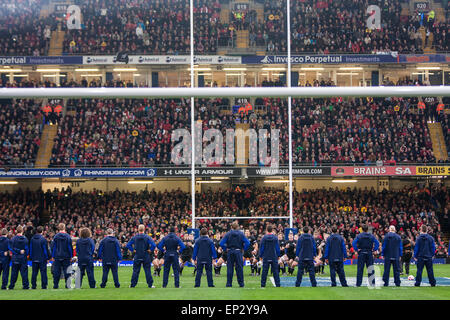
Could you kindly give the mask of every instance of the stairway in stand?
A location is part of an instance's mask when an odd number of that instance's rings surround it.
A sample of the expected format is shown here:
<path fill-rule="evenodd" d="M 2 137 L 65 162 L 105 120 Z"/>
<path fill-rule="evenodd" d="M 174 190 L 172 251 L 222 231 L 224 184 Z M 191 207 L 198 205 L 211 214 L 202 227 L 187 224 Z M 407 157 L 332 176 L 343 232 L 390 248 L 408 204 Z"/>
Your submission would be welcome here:
<path fill-rule="evenodd" d="M 244 154 L 244 164 L 239 163 L 238 166 L 240 165 L 244 165 L 244 166 L 248 164 L 249 152 L 249 138 L 246 134 L 247 130 L 251 127 L 248 123 L 237 123 L 236 126 L 235 148 L 235 163 L 238 163 L 238 154 L 239 156 L 238 149 L 241 153 L 242 151 L 242 146 L 237 142 L 240 141 L 245 141 Z"/>
<path fill-rule="evenodd" d="M 448 155 L 445 141 L 441 124 L 438 122 L 429 122 L 428 125 L 430 136 L 432 142 L 434 157 L 435 155 L 436 160 L 444 160 L 442 161 L 448 160 Z"/>
<path fill-rule="evenodd" d="M 59 23 L 56 31 L 52 31 L 50 43 L 49 54 L 49 56 L 58 56 L 62 55 L 63 51 L 63 44 L 65 36 L 65 31 L 61 31 L 61 26 Z"/>
<path fill-rule="evenodd" d="M 38 152 L 35 165 L 36 168 L 48 168 L 50 161 L 54 144 L 54 139 L 57 133 L 58 129 L 58 125 L 51 125 L 45 124 L 41 137 L 41 143 Z"/>
<path fill-rule="evenodd" d="M 247 30 L 237 30 L 236 33 L 237 38 L 236 43 L 236 47 L 239 48 L 248 48 L 249 46 L 249 31 Z"/>

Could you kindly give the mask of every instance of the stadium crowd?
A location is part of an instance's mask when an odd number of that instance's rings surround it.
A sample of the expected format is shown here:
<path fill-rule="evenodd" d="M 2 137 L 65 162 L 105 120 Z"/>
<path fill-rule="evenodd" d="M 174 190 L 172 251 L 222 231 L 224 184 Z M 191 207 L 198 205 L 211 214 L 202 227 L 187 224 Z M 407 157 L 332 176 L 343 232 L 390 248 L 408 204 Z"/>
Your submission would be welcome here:
<path fill-rule="evenodd" d="M 156 1 L 142 0 L 85 0 L 75 2 L 81 9 L 81 29 L 68 29 L 66 20 L 74 18 L 59 13 L 41 14 L 43 0 L 4 0 L 0 5 L 0 51 L 4 55 L 47 56 L 52 32 L 60 25 L 65 33 L 63 52 L 67 54 L 93 54 L 114 55 L 122 51 L 138 54 L 186 54 L 189 50 L 189 0 Z M 425 47 L 431 47 L 440 52 L 449 51 L 448 30 L 448 21 L 438 23 L 434 12 L 423 15 L 416 11 L 402 16 L 402 0 L 390 1 L 378 0 L 370 2 L 351 0 L 328 1 L 305 0 L 291 2 L 292 53 L 387 53 L 391 52 L 406 53 L 423 53 Z M 199 54 L 216 54 L 218 46 L 235 46 L 237 30 L 249 30 L 249 46 L 264 46 L 267 53 L 283 53 L 287 52 L 286 29 L 286 2 L 279 0 L 263 0 L 264 15 L 258 22 L 256 11 L 252 8 L 241 10 L 230 10 L 230 18 L 225 21 L 220 20 L 222 0 L 194 0 L 194 23 L 195 51 Z M 381 7 L 381 29 L 369 31 L 366 26 L 367 15 L 366 10 L 369 4 L 375 4 Z"/>
<path fill-rule="evenodd" d="M 40 104 L 36 101 L 32 100 L 22 100 L 18 99 L 14 102 L 5 102 L 1 103 L 0 114 L 0 146 L 1 150 L 0 157 L 0 166 L 29 167 L 33 167 L 40 144 L 41 135 L 42 131 L 43 115 Z"/>
<path fill-rule="evenodd" d="M 350 0 L 330 1 L 304 0 L 304 1 L 291 1 L 291 37 L 293 53 L 379 53 L 383 52 L 414 53 L 422 53 L 427 43 L 424 43 L 421 27 L 425 28 L 423 32 L 426 36 L 425 41 L 429 40 L 429 33 L 433 34 L 433 46 L 439 51 L 449 51 L 448 23 L 435 21 L 434 16 L 428 15 L 423 16 L 418 12 L 412 12 L 409 16 L 401 15 L 402 5 L 400 0 L 390 1 L 379 0 L 370 2 Z M 282 53 L 287 52 L 286 30 L 286 1 L 265 0 L 264 5 L 264 21 L 251 27 L 250 41 L 258 46 L 265 45 L 268 53 Z M 366 10 L 369 5 L 378 5 L 381 9 L 381 29 L 369 30 L 366 25 L 367 15 Z"/>
<path fill-rule="evenodd" d="M 63 51 L 70 54 L 116 54 L 122 51 L 143 54 L 184 54 L 188 52 L 190 46 L 189 37 L 189 0 L 154 1 L 142 0 L 138 1 L 132 0 L 103 0 L 99 1 L 87 0 L 81 2 L 80 6 L 83 19 L 80 30 L 67 30 L 64 41 Z M 216 53 L 219 33 L 221 26 L 219 21 L 221 5 L 218 0 L 194 0 L 194 10 L 195 28 L 194 33 L 195 49 L 198 54 Z"/>
<path fill-rule="evenodd" d="M 4 151 L 0 159 L 2 164 L 30 167 L 34 165 L 42 131 L 42 124 L 60 122 L 50 162 L 51 166 L 125 166 L 172 165 L 171 152 L 175 143 L 171 142 L 171 131 L 178 128 L 190 128 L 190 101 L 183 99 L 135 99 L 121 100 L 115 99 L 103 100 L 79 99 L 68 100 L 65 117 L 50 110 L 50 114 L 39 112 L 40 103 L 32 100 L 20 100 L 14 104 L 9 101 L 1 112 L 11 127 L 3 126 L 0 143 Z M 438 121 L 442 124 L 444 136 L 449 151 L 448 116 L 444 111 L 437 112 L 438 99 L 425 100 L 425 110 L 418 109 L 418 98 L 403 98 L 305 99 L 293 99 L 293 164 L 327 165 L 333 163 L 374 164 L 381 161 L 386 165 L 400 163 L 435 163 L 427 121 Z M 221 130 L 225 138 L 227 129 L 236 129 L 238 123 L 248 124 L 251 129 L 280 129 L 280 164 L 288 164 L 287 99 L 258 98 L 255 102 L 255 110 L 249 112 L 227 113 L 221 112 L 222 108 L 229 109 L 229 99 L 196 99 L 196 120 L 201 124 L 204 131 L 213 128 Z M 108 81 L 104 84 L 97 80 L 76 82 L 69 80 L 60 82 L 60 87 L 136 87 L 145 85 L 119 80 Z M 24 80 L 17 82 L 0 82 L 0 87 L 58 87 L 55 83 L 48 80 L 44 81 Z M 383 84 L 387 86 L 402 85 L 423 85 L 408 78 L 401 78 L 395 83 L 386 77 Z M 311 83 L 306 81 L 305 86 L 335 86 L 331 80 L 316 80 Z M 262 85 L 274 86 L 278 83 L 263 81 Z"/>
<path fill-rule="evenodd" d="M 72 237 L 79 237 L 78 231 L 82 227 L 89 227 L 97 244 L 104 236 L 104 231 L 110 227 L 115 231 L 123 250 L 124 260 L 131 255 L 125 248 L 126 243 L 136 233 L 138 224 L 144 224 L 149 235 L 157 242 L 161 236 L 166 234 L 171 226 L 175 227 L 177 234 L 184 238 L 190 225 L 190 194 L 180 190 L 131 192 L 119 191 L 105 192 L 98 190 L 74 192 L 70 188 L 44 192 L 18 191 L 0 194 L 0 228 L 8 228 L 12 233 L 18 224 L 28 227 L 44 226 L 44 236 L 50 240 L 56 234 L 58 223 L 65 223 L 67 231 Z M 446 186 L 429 188 L 407 187 L 401 190 L 376 192 L 372 189 L 322 189 L 311 191 L 294 191 L 294 227 L 300 228 L 307 226 L 314 230 L 319 243 L 330 233 L 332 227 L 336 226 L 346 241 L 349 258 L 356 257 L 351 244 L 363 224 L 368 224 L 379 241 L 388 230 L 390 225 L 396 226 L 399 234 L 414 240 L 422 223 L 430 227 L 429 231 L 436 240 L 437 251 L 438 256 L 445 255 L 448 249 L 443 242 L 441 226 L 441 219 L 448 218 L 450 193 Z M 288 194 L 280 189 L 270 188 L 245 187 L 240 190 L 231 188 L 224 190 L 208 191 L 196 194 L 197 216 L 285 216 L 288 210 Z M 285 220 L 265 220 L 249 219 L 242 223 L 255 239 L 259 239 L 264 233 L 267 223 L 274 223 L 278 234 L 282 234 L 289 223 Z M 222 235 L 229 230 L 231 220 L 214 220 L 200 219 L 197 227 L 206 227 L 211 235 Z M 49 211 L 49 217 L 42 213 L 43 208 Z"/>
<path fill-rule="evenodd" d="M 32 56 L 42 56 L 47 55 L 48 47 L 50 43 L 51 32 L 56 30 L 57 22 L 53 13 L 44 18 L 40 16 L 42 4 L 42 0 L 3 0 L 0 4 L 0 49 L 1 55 Z"/>

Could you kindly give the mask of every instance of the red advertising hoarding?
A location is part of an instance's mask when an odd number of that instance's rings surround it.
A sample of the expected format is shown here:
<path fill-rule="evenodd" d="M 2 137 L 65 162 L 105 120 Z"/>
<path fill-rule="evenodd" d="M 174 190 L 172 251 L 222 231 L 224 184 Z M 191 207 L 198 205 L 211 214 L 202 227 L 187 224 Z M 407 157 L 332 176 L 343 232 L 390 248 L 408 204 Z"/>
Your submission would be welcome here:
<path fill-rule="evenodd" d="M 333 166 L 331 172 L 332 176 L 336 177 L 337 176 L 411 176 L 416 175 L 416 166 L 357 166 L 353 167 L 349 166 L 343 166 L 339 167 L 337 166 Z"/>

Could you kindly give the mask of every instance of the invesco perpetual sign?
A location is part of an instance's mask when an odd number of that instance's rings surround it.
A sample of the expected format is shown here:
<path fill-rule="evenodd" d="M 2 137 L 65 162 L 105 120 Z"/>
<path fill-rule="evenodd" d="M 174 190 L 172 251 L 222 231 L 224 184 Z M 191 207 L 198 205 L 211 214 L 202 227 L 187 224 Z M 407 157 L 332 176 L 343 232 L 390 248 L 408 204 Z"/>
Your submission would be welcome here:
<path fill-rule="evenodd" d="M 269 134 L 268 129 L 259 129 L 258 133 L 253 129 L 249 129 L 245 130 L 241 129 L 227 129 L 225 140 L 225 153 L 224 150 L 224 138 L 221 131 L 217 129 L 209 129 L 203 132 L 201 124 L 196 123 L 194 137 L 195 165 L 242 165 L 246 164 L 245 141 L 247 137 L 249 142 L 248 149 L 248 164 L 253 165 L 261 165 L 279 168 L 279 129 L 271 129 Z M 191 164 L 191 152 L 192 138 L 190 132 L 186 129 L 177 129 L 172 132 L 172 143 L 175 144 L 171 153 L 171 162 L 176 165 Z M 270 155 L 268 155 L 268 139 L 270 135 Z M 236 153 L 237 157 L 235 157 L 235 139 L 237 143 Z"/>

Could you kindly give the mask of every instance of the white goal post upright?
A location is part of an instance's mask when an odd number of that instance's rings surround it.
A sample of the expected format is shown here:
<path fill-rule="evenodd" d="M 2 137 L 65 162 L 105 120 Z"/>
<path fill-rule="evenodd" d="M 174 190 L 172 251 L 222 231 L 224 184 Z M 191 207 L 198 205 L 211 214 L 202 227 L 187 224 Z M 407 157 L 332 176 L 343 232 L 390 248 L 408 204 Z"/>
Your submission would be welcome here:
<path fill-rule="evenodd" d="M 191 218 L 192 228 L 195 228 L 195 114 L 194 97 L 192 96 L 190 97 L 191 111 L 191 212 Z M 193 0 L 190 0 L 190 72 L 191 86 L 192 90 L 195 86 L 194 71 L 194 39 L 193 4 Z"/>
<path fill-rule="evenodd" d="M 289 162 L 289 216 L 289 227 L 293 229 L 293 184 L 292 161 L 293 156 L 292 151 L 292 98 L 290 95 L 288 98 L 288 138 Z M 290 16 L 290 0 L 287 0 L 287 49 L 288 53 L 287 60 L 287 87 L 291 88 L 292 84 L 291 83 L 291 39 Z"/>

